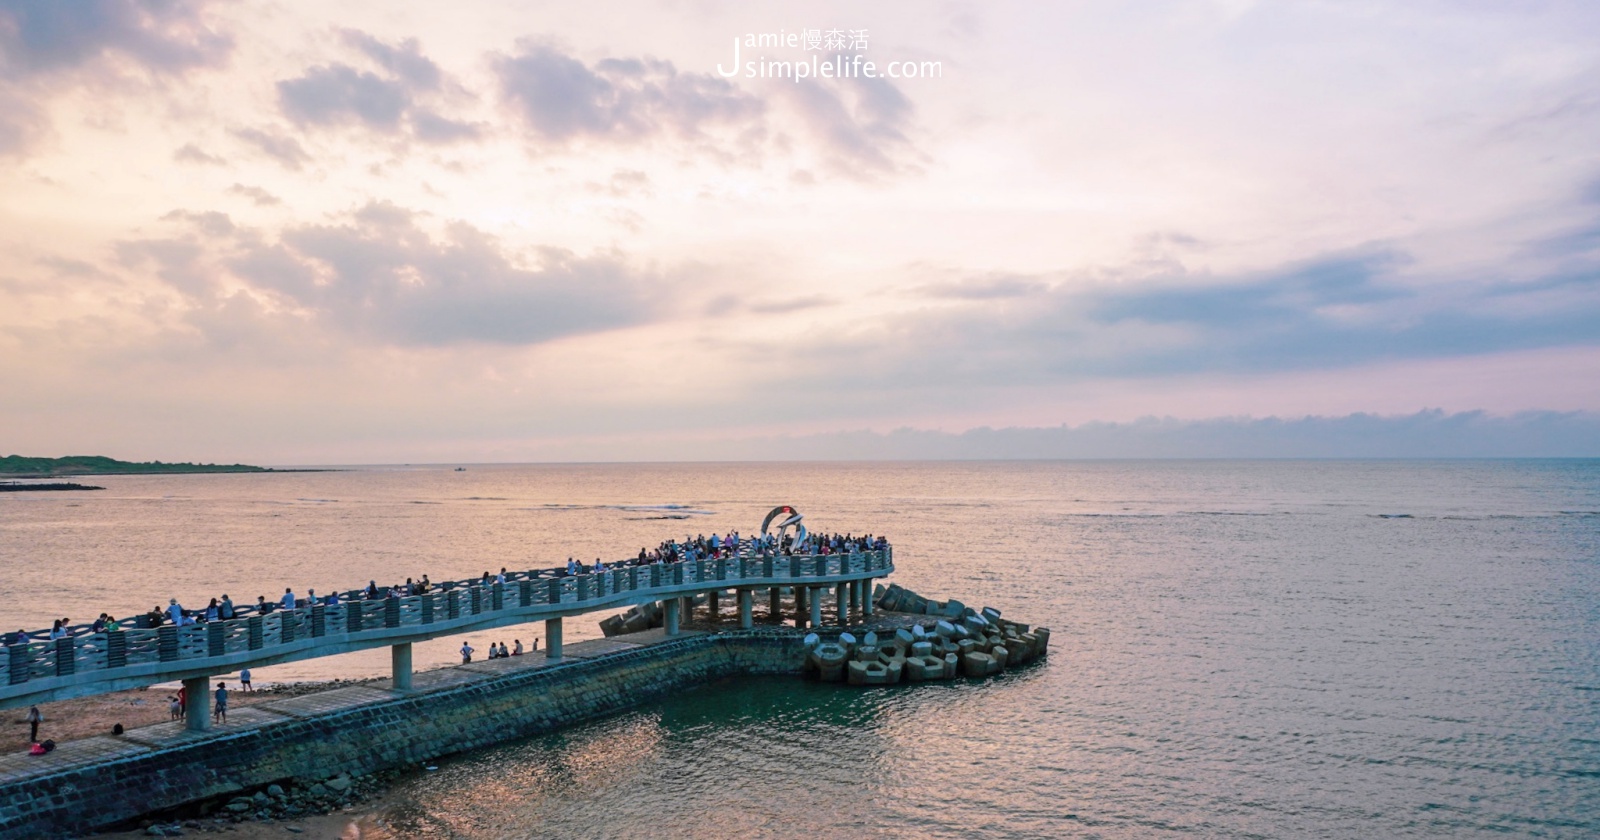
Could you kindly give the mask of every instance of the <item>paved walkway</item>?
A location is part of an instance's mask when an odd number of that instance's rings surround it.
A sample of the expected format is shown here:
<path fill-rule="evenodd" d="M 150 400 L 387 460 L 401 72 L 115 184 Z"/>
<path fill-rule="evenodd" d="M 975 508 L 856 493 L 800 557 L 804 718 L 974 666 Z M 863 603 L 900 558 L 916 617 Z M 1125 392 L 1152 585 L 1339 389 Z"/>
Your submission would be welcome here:
<path fill-rule="evenodd" d="M 107 763 L 174 746 L 212 739 L 228 738 L 237 733 L 294 719 L 304 719 L 409 695 L 394 691 L 386 679 L 368 684 L 270 700 L 230 710 L 226 724 L 214 723 L 211 729 L 197 732 L 187 729 L 183 721 L 168 722 L 132 729 L 121 736 L 98 736 L 58 743 L 55 751 L 39 757 L 20 752 L 0 755 L 0 785 L 83 766 Z M 543 651 L 421 672 L 414 674 L 411 696 L 551 665 Z M 618 638 L 599 639 L 565 644 L 562 662 L 593 658 L 620 651 L 639 648 L 667 640 L 664 629 L 655 629 Z M 676 638 L 703 635 L 703 631 L 684 629 Z"/>

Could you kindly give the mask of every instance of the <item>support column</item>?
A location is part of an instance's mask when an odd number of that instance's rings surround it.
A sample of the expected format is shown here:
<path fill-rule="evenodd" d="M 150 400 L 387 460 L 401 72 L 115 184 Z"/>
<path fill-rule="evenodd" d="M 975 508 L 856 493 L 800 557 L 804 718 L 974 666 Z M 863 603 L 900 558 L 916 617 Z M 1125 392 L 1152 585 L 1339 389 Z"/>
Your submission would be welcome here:
<path fill-rule="evenodd" d="M 667 636 L 677 636 L 680 632 L 680 613 L 682 602 L 681 598 L 673 597 L 663 602 L 665 632 Z"/>
<path fill-rule="evenodd" d="M 808 608 L 808 602 L 809 588 L 797 585 L 793 587 L 795 607 L 795 620 L 797 629 L 806 627 L 809 613 Z"/>
<path fill-rule="evenodd" d="M 410 691 L 412 687 L 412 643 L 403 643 L 391 646 L 392 686 L 395 691 Z"/>
<path fill-rule="evenodd" d="M 686 622 L 693 620 L 694 597 L 692 594 L 680 597 L 682 607 L 680 619 Z"/>
<path fill-rule="evenodd" d="M 720 592 L 717 590 L 713 590 L 708 593 L 708 604 L 709 620 L 714 624 L 719 621 L 719 598 Z"/>
<path fill-rule="evenodd" d="M 872 617 L 874 610 L 872 595 L 873 587 L 873 579 L 868 578 L 861 581 L 862 589 L 862 612 L 864 617 Z"/>
<path fill-rule="evenodd" d="M 561 659 L 563 655 L 563 618 L 546 619 L 546 661 L 556 661 Z"/>
<path fill-rule="evenodd" d="M 773 586 L 769 588 L 769 609 L 770 615 L 774 621 L 781 622 L 781 588 L 777 586 Z"/>
<path fill-rule="evenodd" d="M 186 699 L 186 728 L 191 731 L 205 731 L 210 728 L 211 720 L 210 685 L 208 676 L 182 680 Z"/>
<path fill-rule="evenodd" d="M 851 582 L 849 591 L 850 599 L 850 609 L 853 614 L 859 614 L 861 610 L 861 580 Z"/>
<path fill-rule="evenodd" d="M 835 600 L 839 623 L 841 627 L 848 626 L 849 608 L 849 596 L 848 591 L 850 586 L 849 582 L 840 582 L 835 587 Z"/>
<path fill-rule="evenodd" d="M 822 626 L 822 594 L 824 587 L 818 587 L 808 593 L 808 598 L 810 610 L 810 621 L 813 628 Z"/>
<path fill-rule="evenodd" d="M 737 593 L 739 620 L 739 628 L 747 630 L 753 628 L 753 591 L 749 589 L 739 589 Z"/>

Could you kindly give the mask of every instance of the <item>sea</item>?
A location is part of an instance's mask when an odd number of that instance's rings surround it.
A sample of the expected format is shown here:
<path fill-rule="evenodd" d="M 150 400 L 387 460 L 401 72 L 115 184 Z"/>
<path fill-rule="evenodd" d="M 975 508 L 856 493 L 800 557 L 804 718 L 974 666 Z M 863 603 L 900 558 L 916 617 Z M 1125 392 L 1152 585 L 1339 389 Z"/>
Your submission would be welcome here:
<path fill-rule="evenodd" d="M 813 531 L 884 534 L 895 544 L 896 581 L 922 595 L 1000 609 L 1006 617 L 1053 629 L 1048 659 L 986 680 L 864 689 L 772 677 L 715 683 L 554 734 L 449 757 L 396 782 L 384 819 L 398 837 L 995 838 L 1600 838 L 1600 460 L 1263 461 L 1108 461 L 389 466 L 318 472 L 93 478 L 105 491 L 0 494 L 0 630 L 144 612 L 174 597 L 193 608 L 226 591 L 237 602 L 430 575 L 436 580 L 632 555 L 667 538 L 755 530 L 773 505 L 795 505 Z M 383 675 L 389 664 L 383 650 L 259 669 L 258 683 Z M 418 646 L 418 667 L 448 666 L 459 638 Z M 475 646 L 540 635 L 541 624 L 471 635 Z M 568 620 L 568 641 L 600 636 L 593 620 Z"/>

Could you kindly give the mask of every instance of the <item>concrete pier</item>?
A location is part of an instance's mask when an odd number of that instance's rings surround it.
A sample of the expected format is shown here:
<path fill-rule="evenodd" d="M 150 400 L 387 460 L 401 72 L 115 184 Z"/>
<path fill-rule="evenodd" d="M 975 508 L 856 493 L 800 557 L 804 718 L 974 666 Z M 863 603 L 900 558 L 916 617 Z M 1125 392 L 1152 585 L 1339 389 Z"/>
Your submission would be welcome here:
<path fill-rule="evenodd" d="M 552 661 L 561 659 L 563 655 L 563 633 L 562 618 L 546 619 L 546 638 L 547 644 L 546 659 Z"/>
<path fill-rule="evenodd" d="M 680 632 L 680 613 L 682 598 L 670 598 L 663 602 L 664 624 L 666 635 L 671 636 L 677 636 Z"/>
<path fill-rule="evenodd" d="M 391 646 L 392 688 L 397 691 L 410 691 L 412 687 L 413 664 L 412 659 L 412 643 L 404 643 Z"/>
<path fill-rule="evenodd" d="M 210 698 L 210 677 L 196 677 L 182 680 L 182 684 L 185 690 L 185 723 L 188 730 L 196 732 L 202 732 L 210 729 L 211 721 Z"/>
<path fill-rule="evenodd" d="M 749 589 L 738 589 L 737 593 L 739 620 L 739 628 L 747 630 L 753 628 L 753 591 Z"/>

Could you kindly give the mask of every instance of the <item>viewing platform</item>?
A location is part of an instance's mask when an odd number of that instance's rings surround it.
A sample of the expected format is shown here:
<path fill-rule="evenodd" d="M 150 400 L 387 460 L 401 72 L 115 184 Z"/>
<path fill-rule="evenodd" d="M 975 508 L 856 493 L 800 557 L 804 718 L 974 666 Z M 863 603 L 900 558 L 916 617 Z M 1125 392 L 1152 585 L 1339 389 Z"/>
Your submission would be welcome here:
<path fill-rule="evenodd" d="M 741 629 L 752 627 L 752 603 L 757 591 L 766 590 L 776 613 L 780 589 L 794 588 L 796 625 L 820 624 L 822 601 L 830 589 L 840 615 L 871 615 L 871 581 L 893 573 L 892 547 L 845 554 L 774 555 L 742 549 L 737 556 L 635 565 L 573 575 L 553 569 L 507 574 L 505 583 L 479 579 L 441 583 L 426 594 L 351 599 L 189 625 L 83 632 L 51 641 L 26 641 L 6 646 L 0 708 L 10 708 L 182 680 L 188 690 L 187 727 L 197 731 L 210 727 L 209 679 L 220 674 L 386 646 L 392 647 L 392 684 L 398 692 L 412 689 L 411 646 L 414 642 L 545 620 L 546 658 L 554 662 L 563 656 L 562 625 L 563 618 L 660 601 L 666 620 L 665 635 L 676 637 L 685 607 L 697 595 L 735 594 Z"/>

